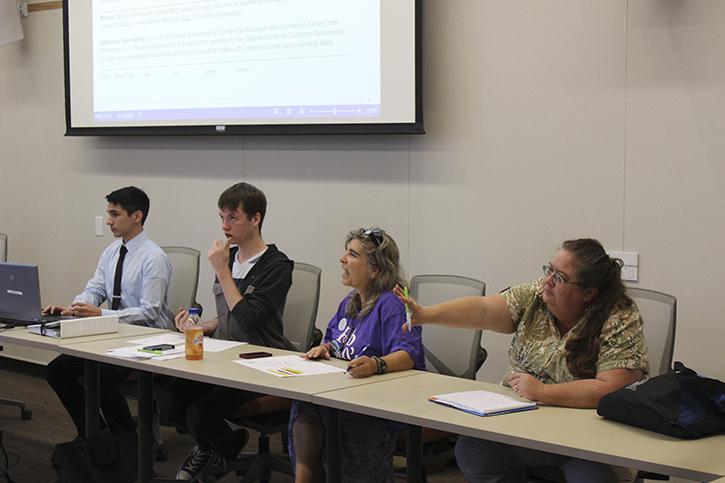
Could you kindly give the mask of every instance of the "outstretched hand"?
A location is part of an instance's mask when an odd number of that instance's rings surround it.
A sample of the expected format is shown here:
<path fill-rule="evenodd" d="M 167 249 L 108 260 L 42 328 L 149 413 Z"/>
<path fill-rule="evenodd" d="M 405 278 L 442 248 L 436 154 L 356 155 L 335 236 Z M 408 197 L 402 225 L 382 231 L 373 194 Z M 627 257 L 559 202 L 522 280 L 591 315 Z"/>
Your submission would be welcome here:
<path fill-rule="evenodd" d="M 398 297 L 400 301 L 406 305 L 408 310 L 411 312 L 411 325 L 421 325 L 426 322 L 426 308 L 420 305 L 411 297 L 405 294 L 403 288 L 396 284 L 392 292 Z M 407 323 L 402 325 L 403 332 L 407 332 L 409 331 Z"/>

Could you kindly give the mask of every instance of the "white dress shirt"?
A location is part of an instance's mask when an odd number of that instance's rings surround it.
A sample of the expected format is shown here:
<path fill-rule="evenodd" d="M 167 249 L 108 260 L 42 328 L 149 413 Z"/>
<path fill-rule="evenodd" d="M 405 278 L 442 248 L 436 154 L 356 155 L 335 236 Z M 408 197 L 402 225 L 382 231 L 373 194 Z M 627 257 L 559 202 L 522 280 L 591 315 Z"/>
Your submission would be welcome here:
<path fill-rule="evenodd" d="M 124 260 L 121 287 L 121 298 L 119 310 L 102 309 L 102 315 L 118 314 L 120 322 L 136 325 L 154 326 L 169 329 L 174 328 L 173 315 L 167 306 L 167 293 L 171 275 L 171 265 L 164 251 L 142 232 L 126 244 L 127 252 Z M 83 302 L 99 306 L 113 295 L 114 277 L 122 240 L 118 239 L 111 244 L 101 253 L 94 277 L 89 280 L 83 292 L 74 298 L 74 302 Z"/>

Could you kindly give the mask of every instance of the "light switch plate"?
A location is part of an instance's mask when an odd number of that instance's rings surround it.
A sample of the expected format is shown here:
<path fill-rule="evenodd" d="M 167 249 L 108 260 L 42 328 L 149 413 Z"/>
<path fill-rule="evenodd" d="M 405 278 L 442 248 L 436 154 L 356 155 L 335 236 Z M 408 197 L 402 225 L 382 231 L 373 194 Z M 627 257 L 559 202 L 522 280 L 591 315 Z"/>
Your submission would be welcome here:
<path fill-rule="evenodd" d="M 638 281 L 638 271 L 639 257 L 638 252 L 631 252 L 615 251 L 609 250 L 608 253 L 610 257 L 622 259 L 624 265 L 621 271 L 621 276 L 622 280 L 635 282 Z"/>
<path fill-rule="evenodd" d="M 98 238 L 103 236 L 103 231 L 104 227 L 103 218 L 102 216 L 96 216 L 95 219 L 95 234 Z"/>

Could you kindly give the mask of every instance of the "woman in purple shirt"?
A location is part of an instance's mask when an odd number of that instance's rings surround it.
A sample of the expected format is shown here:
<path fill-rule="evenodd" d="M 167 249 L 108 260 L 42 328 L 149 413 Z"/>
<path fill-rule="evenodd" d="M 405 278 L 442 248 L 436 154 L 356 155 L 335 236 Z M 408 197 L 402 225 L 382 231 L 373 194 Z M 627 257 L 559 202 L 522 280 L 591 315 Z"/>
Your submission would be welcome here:
<path fill-rule="evenodd" d="M 362 378 L 384 373 L 425 368 L 420 326 L 414 327 L 411 333 L 404 333 L 399 329 L 406 319 L 404 306 L 391 291 L 397 284 L 404 285 L 400 272 L 399 251 L 395 241 L 380 228 L 354 230 L 348 234 L 345 245 L 345 252 L 341 259 L 343 285 L 353 289 L 340 304 L 336 313 L 329 322 L 323 343 L 307 352 L 304 356 L 310 359 L 329 359 L 333 357 L 350 361 L 348 373 L 351 377 Z M 389 421 L 348 412 L 341 412 L 342 482 L 393 482 L 392 460 L 396 434 L 402 427 Z M 295 462 L 296 483 L 324 481 L 324 470 L 322 458 L 327 409 L 312 404 L 294 402 L 290 423 L 290 452 Z"/>

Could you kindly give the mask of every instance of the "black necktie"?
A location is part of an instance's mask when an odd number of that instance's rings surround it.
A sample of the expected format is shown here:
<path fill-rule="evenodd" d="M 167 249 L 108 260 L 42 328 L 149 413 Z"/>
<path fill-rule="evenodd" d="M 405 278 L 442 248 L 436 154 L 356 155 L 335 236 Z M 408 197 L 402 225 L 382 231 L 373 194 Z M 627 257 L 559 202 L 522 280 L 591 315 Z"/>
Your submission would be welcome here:
<path fill-rule="evenodd" d="M 123 263 L 127 252 L 128 251 L 125 245 L 121 245 L 119 257 L 117 261 L 114 279 L 113 298 L 112 296 L 111 309 L 114 310 L 118 310 L 120 306 L 121 296 L 121 283 L 123 267 Z"/>

